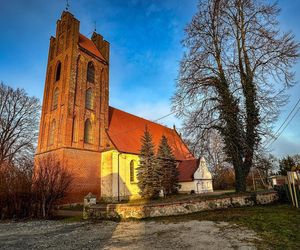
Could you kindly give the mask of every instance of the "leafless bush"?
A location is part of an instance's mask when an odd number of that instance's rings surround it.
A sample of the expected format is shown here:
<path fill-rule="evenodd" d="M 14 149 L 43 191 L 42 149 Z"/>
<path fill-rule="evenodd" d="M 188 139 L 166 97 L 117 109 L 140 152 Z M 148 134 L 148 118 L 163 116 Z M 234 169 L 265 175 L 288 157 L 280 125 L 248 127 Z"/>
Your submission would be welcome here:
<path fill-rule="evenodd" d="M 73 182 L 73 177 L 70 171 L 63 167 L 60 161 L 53 155 L 48 155 L 43 157 L 42 157 L 37 160 L 35 166 L 33 186 L 33 190 L 36 202 L 35 207 L 37 215 L 43 218 L 47 218 L 51 217 L 54 206 L 56 204 L 64 198 L 65 198 L 68 191 L 70 191 L 72 180 Z"/>
<path fill-rule="evenodd" d="M 25 218 L 31 216 L 32 198 L 31 188 L 32 186 L 32 177 L 29 163 L 28 162 L 26 168 L 22 167 L 17 167 L 11 164 L 2 164 L 0 168 L 0 219 L 7 218 Z"/>

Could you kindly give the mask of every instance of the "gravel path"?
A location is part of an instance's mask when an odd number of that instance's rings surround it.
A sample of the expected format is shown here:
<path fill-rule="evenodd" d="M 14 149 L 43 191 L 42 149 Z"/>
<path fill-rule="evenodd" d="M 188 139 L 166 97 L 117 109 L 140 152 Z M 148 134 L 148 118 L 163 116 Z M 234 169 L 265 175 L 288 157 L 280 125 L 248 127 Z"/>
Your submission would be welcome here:
<path fill-rule="evenodd" d="M 255 249 L 254 241 L 259 240 L 254 232 L 244 228 L 242 229 L 224 222 L 219 223 L 210 221 L 193 221 L 170 223 L 151 221 L 125 222 L 114 222 L 108 221 L 96 223 L 84 222 L 67 223 L 60 221 L 36 221 L 16 223 L 0 223 L 0 249 L 223 249 Z"/>

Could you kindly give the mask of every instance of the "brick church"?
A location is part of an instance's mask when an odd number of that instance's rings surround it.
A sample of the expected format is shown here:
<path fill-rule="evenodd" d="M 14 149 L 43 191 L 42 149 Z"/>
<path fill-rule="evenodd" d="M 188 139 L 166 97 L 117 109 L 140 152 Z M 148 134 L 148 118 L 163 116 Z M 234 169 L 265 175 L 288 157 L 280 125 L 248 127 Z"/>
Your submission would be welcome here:
<path fill-rule="evenodd" d="M 138 197 L 139 190 L 137 185 L 136 172 L 139 162 L 139 152 L 141 145 L 140 141 L 146 125 L 152 134 L 154 143 L 157 147 L 163 134 L 167 137 L 177 161 L 180 174 L 179 179 L 183 191 L 199 190 L 198 184 L 195 184 L 195 174 L 199 165 L 199 160 L 194 157 L 175 129 L 169 128 L 109 106 L 109 65 L 110 45 L 101 35 L 94 32 L 90 39 L 81 34 L 79 29 L 80 23 L 70 12 L 64 11 L 57 22 L 56 31 L 56 36 L 50 38 L 50 43 L 40 126 L 38 145 L 36 155 L 36 159 L 49 154 L 55 154 L 62 164 L 69 168 L 75 178 L 71 191 L 68 195 L 66 202 L 82 202 L 84 196 L 90 192 L 96 195 L 98 199 L 125 199 Z M 211 189 L 211 176 L 206 177 L 202 180 L 207 180 L 203 189 Z"/>

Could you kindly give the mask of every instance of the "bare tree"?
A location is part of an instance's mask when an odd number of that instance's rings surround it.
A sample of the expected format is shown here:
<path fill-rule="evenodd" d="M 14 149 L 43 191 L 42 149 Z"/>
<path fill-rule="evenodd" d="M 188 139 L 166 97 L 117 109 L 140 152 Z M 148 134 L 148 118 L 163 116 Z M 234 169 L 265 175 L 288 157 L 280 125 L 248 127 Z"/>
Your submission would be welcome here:
<path fill-rule="evenodd" d="M 47 156 L 39 157 L 35 165 L 34 177 L 33 186 L 33 190 L 35 194 L 38 213 L 44 218 L 49 218 L 52 214 L 53 209 L 55 204 L 61 200 L 66 197 L 67 193 L 70 191 L 71 185 L 73 181 L 73 175 L 69 170 L 62 166 L 60 162 L 54 154 L 48 154 Z"/>
<path fill-rule="evenodd" d="M 266 154 L 260 153 L 262 154 L 256 154 L 254 160 L 254 165 L 255 169 L 258 174 L 259 178 L 261 179 L 262 185 L 266 188 L 270 187 L 269 186 L 269 181 L 268 177 L 270 177 L 270 175 L 275 173 L 277 168 L 276 164 L 278 161 L 274 155 L 270 154 Z"/>
<path fill-rule="evenodd" d="M 220 190 L 229 189 L 233 189 L 234 187 L 235 181 L 235 177 L 234 170 L 232 166 L 228 164 L 223 164 L 219 165 L 215 165 L 211 167 L 211 171 L 212 175 L 213 183 L 214 190 Z"/>
<path fill-rule="evenodd" d="M 300 167 L 300 154 L 294 154 L 296 155 L 292 155 L 292 157 L 295 163 L 295 167 L 296 166 Z"/>
<path fill-rule="evenodd" d="M 14 89 L 0 82 L 0 166 L 5 162 L 9 163 L 19 161 L 26 161 L 31 158 L 33 158 L 34 150 L 37 139 L 37 134 L 39 122 L 40 106 L 39 101 L 36 97 L 31 97 L 22 89 Z"/>
<path fill-rule="evenodd" d="M 178 116 L 184 119 L 185 135 L 189 140 L 200 144 L 213 130 L 217 130 L 223 138 L 225 151 L 229 162 L 234 166 L 236 191 L 241 192 L 246 191 L 246 178 L 253 164 L 253 158 L 263 136 L 271 135 L 273 123 L 277 118 L 279 113 L 279 107 L 285 103 L 286 99 L 284 93 L 285 89 L 294 85 L 294 73 L 290 71 L 299 56 L 298 52 L 299 44 L 295 42 L 293 34 L 280 32 L 277 20 L 279 9 L 277 5 L 253 0 L 204 0 L 199 2 L 199 9 L 186 29 L 186 37 L 183 43 L 187 50 L 182 60 L 176 94 L 173 98 L 173 107 L 177 112 Z"/>
<path fill-rule="evenodd" d="M 224 142 L 222 137 L 217 130 L 213 130 L 203 138 L 201 145 L 197 145 L 197 148 L 201 149 L 202 153 L 201 152 L 201 156 L 204 156 L 208 163 L 211 167 L 216 166 L 224 165 L 228 165 L 229 164 L 227 161 L 227 157 L 224 151 Z"/>

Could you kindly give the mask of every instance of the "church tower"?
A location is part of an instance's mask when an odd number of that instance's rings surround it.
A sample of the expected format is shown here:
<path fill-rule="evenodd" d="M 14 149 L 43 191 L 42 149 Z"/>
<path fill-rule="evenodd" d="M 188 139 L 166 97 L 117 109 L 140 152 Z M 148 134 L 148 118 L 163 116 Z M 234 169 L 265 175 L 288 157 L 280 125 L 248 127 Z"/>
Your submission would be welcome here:
<path fill-rule="evenodd" d="M 101 35 L 94 32 L 90 40 L 79 32 L 80 22 L 69 12 L 65 11 L 61 14 L 61 19 L 57 21 L 55 37 L 51 37 L 49 50 L 41 118 L 38 145 L 36 155 L 36 159 L 50 153 L 55 154 L 62 163 L 71 170 L 75 177 L 72 194 L 69 195 L 69 202 L 82 202 L 83 197 L 90 191 L 100 197 L 100 174 L 101 152 L 112 147 L 107 136 L 109 109 L 108 103 L 109 95 L 109 44 Z"/>

